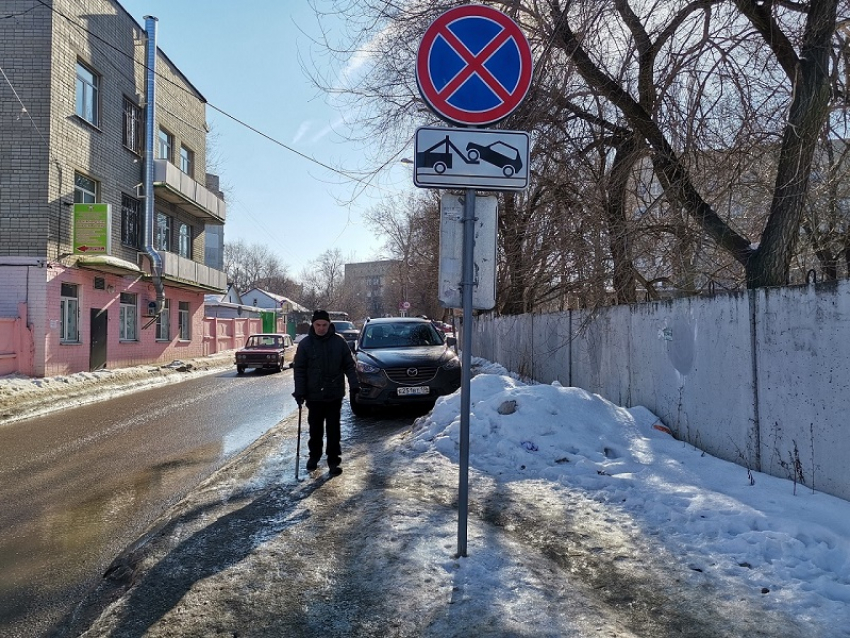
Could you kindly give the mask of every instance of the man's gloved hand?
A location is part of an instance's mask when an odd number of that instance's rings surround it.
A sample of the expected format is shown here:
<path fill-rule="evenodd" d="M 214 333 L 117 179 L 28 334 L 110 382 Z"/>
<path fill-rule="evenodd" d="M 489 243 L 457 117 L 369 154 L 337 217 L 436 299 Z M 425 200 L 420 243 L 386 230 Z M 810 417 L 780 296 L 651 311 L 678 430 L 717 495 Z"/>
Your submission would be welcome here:
<path fill-rule="evenodd" d="M 305 398 L 303 395 L 300 395 L 293 393 L 293 396 L 295 400 L 299 407 L 300 407 L 304 404 Z"/>

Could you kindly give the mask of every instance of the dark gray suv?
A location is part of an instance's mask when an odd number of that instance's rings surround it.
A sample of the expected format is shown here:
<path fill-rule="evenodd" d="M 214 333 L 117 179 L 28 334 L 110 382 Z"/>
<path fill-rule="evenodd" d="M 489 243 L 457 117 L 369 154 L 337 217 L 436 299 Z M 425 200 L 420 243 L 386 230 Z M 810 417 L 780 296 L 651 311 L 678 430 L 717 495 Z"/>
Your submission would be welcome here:
<path fill-rule="evenodd" d="M 439 396 L 450 394 L 458 389 L 461 383 L 460 360 L 451 348 L 457 341 L 451 337 L 446 338 L 427 319 L 413 318 L 381 318 L 368 320 L 361 331 L 355 351 L 357 374 L 361 391 L 350 401 L 353 414 L 360 416 L 367 415 L 373 407 L 418 404 L 433 405 Z"/>

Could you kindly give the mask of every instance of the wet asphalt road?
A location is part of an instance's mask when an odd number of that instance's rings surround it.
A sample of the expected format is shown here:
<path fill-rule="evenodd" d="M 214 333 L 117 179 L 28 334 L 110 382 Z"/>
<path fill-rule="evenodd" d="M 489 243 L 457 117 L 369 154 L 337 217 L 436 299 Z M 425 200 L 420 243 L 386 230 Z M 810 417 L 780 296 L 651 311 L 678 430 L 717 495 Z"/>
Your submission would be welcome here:
<path fill-rule="evenodd" d="M 273 373 L 252 372 L 239 376 L 232 370 L 136 393 L 0 427 L 0 636 L 20 638 L 44 637 L 99 578 L 117 554 L 140 535 L 161 514 L 232 457 L 297 408 L 292 397 L 292 372 Z"/>

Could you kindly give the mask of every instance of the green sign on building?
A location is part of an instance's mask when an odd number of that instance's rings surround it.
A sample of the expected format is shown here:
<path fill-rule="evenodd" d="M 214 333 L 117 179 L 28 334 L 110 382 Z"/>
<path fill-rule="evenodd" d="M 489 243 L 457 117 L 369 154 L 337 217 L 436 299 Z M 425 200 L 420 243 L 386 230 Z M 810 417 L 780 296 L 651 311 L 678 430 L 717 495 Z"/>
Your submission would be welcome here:
<path fill-rule="evenodd" d="M 73 209 L 73 254 L 98 254 L 111 255 L 111 205 L 99 203 L 75 203 Z"/>

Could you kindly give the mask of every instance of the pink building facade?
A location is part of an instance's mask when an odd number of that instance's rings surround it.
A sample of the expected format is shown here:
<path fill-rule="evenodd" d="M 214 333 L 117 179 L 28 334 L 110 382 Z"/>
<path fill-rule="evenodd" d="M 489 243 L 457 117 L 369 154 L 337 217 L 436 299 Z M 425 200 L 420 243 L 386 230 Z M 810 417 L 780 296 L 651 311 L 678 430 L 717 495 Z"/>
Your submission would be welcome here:
<path fill-rule="evenodd" d="M 38 377 L 199 357 L 205 355 L 204 294 L 225 292 L 227 284 L 221 263 L 226 207 L 216 176 L 206 173 L 206 99 L 160 49 L 155 52 L 155 75 L 147 75 L 147 29 L 114 0 L 53 0 L 17 19 L 0 21 L 0 58 L 14 94 L 0 98 L 0 115 L 6 123 L 0 127 L 0 373 L 18 372 Z M 149 118 L 146 100 L 149 78 L 155 78 L 155 114 Z M 152 256 L 161 260 L 161 272 L 152 276 Z M 145 133 L 152 128 L 154 145 L 149 150 Z M 152 168 L 153 182 L 146 190 L 147 168 Z"/>

